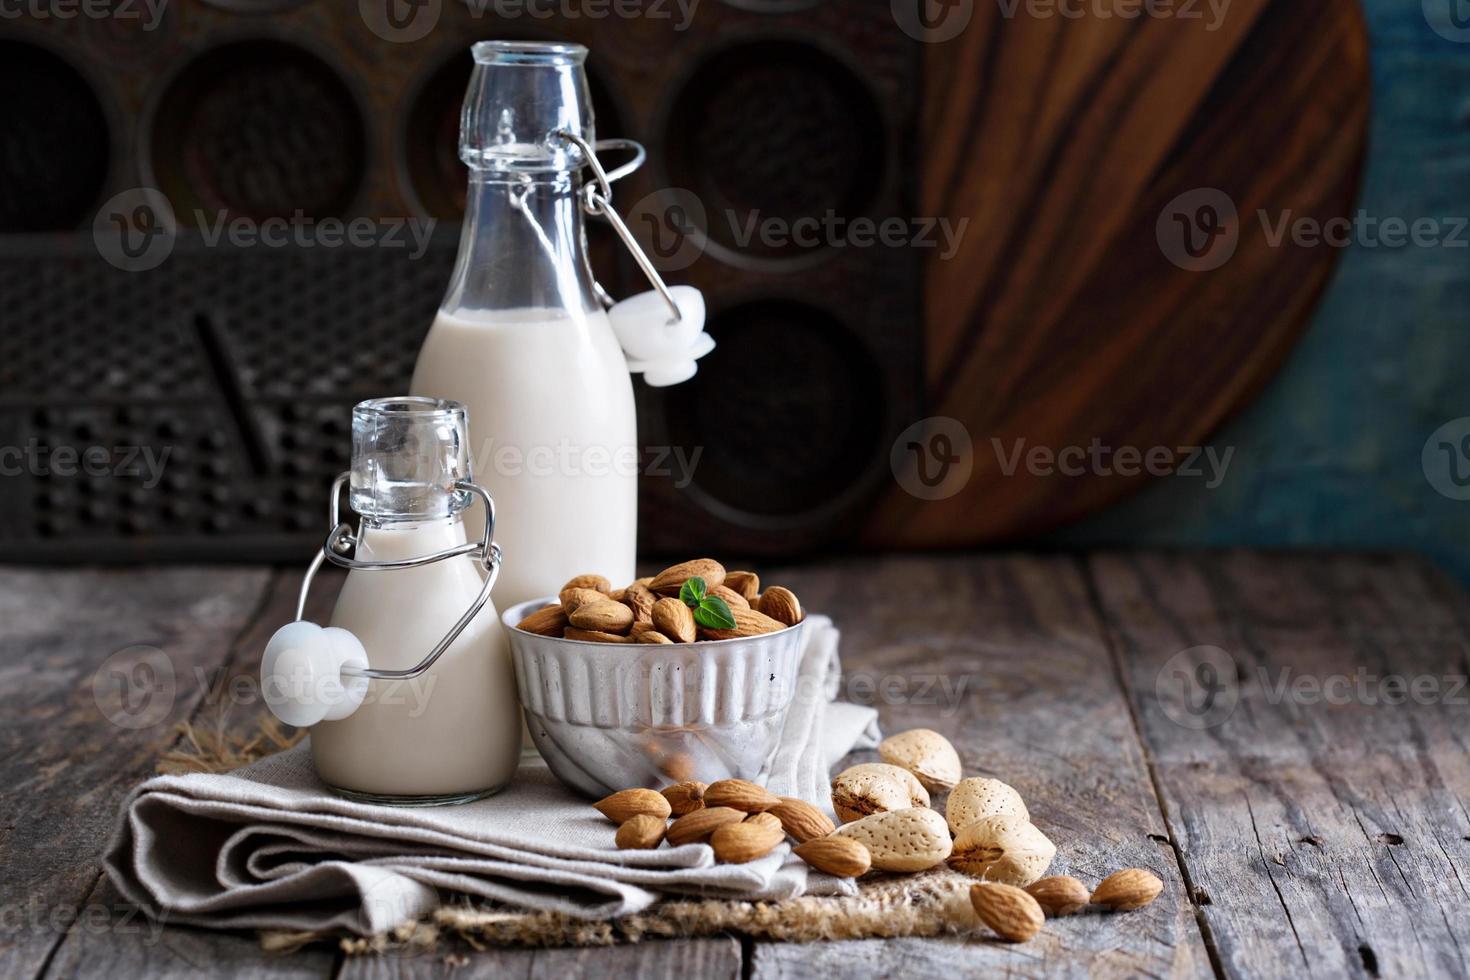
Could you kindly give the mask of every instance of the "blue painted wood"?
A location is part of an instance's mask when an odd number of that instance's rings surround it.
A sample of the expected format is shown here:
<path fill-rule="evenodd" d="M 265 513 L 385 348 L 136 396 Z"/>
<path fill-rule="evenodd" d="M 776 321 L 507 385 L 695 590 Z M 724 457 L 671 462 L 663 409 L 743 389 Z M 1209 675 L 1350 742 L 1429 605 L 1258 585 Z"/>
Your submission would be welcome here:
<path fill-rule="evenodd" d="M 1416 549 L 1429 554 L 1465 581 L 1470 581 L 1470 501 L 1451 500 L 1434 489 L 1425 473 L 1420 454 L 1429 435 L 1449 420 L 1470 416 L 1470 229 L 1460 228 L 1457 244 L 1391 246 L 1356 243 L 1347 247 L 1313 323 L 1279 375 L 1255 404 L 1215 436 L 1217 448 L 1235 447 L 1224 482 L 1210 490 L 1200 478 L 1162 478 L 1116 508 L 1050 535 L 1056 543 Z M 1470 218 L 1470 29 L 1464 42 L 1449 41 L 1430 26 L 1430 15 L 1448 25 L 1449 4 L 1459 4 L 1462 22 L 1470 16 L 1466 0 L 1364 0 L 1371 38 L 1374 103 L 1369 154 L 1359 206 L 1369 218 L 1438 219 L 1447 235 L 1453 220 Z M 1241 234 L 1261 233 L 1259 223 L 1246 225 Z"/>

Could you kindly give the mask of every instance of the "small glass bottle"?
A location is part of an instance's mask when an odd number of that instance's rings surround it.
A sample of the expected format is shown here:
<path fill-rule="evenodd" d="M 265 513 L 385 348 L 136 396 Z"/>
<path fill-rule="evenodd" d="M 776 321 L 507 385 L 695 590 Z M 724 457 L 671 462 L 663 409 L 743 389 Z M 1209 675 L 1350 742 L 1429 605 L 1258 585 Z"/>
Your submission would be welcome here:
<path fill-rule="evenodd" d="M 628 366 L 588 267 L 581 193 L 587 156 L 568 135 L 592 144 L 596 138 L 581 45 L 531 42 L 482 42 L 472 46 L 475 64 L 462 114 L 460 156 L 469 169 L 469 187 L 459 255 L 445 299 L 420 352 L 411 387 L 414 393 L 462 401 L 475 421 L 477 441 L 472 449 L 480 480 L 504 510 L 496 533 L 508 560 L 493 594 L 500 608 L 555 593 L 576 574 L 597 573 L 621 584 L 635 577 L 638 457 L 635 408 Z M 478 515 L 472 515 L 470 533 L 478 531 Z"/>
<path fill-rule="evenodd" d="M 339 793 L 366 801 L 402 805 L 434 805 L 465 802 L 493 793 L 510 782 L 520 758 L 520 716 L 507 640 L 493 606 L 486 604 L 424 675 L 406 680 L 371 680 L 361 706 L 342 720 L 322 721 L 311 728 L 311 746 L 318 775 Z M 466 409 L 458 403 L 428 398 L 402 397 L 363 402 L 354 408 L 349 504 L 361 517 L 354 559 L 364 562 L 404 561 L 467 545 L 463 516 L 473 497 L 456 486 L 471 479 Z M 483 587 L 480 566 L 469 553 L 430 563 L 393 570 L 352 569 L 343 586 L 330 623 L 357 635 L 374 670 L 406 670 L 417 665 L 474 603 Z"/>

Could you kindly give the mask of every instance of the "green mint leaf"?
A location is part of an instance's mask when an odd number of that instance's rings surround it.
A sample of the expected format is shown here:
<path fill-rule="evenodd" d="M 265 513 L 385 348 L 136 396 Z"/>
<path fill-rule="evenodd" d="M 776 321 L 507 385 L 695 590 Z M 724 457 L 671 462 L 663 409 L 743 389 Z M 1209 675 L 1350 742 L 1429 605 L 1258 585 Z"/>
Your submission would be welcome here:
<path fill-rule="evenodd" d="M 707 590 L 706 584 L 702 577 L 694 576 L 685 581 L 681 589 L 679 598 L 686 605 L 697 609 L 706 596 Z"/>
<path fill-rule="evenodd" d="M 717 596 L 705 596 L 694 612 L 694 619 L 699 625 L 712 629 L 733 629 L 737 625 L 730 608 L 725 600 Z"/>

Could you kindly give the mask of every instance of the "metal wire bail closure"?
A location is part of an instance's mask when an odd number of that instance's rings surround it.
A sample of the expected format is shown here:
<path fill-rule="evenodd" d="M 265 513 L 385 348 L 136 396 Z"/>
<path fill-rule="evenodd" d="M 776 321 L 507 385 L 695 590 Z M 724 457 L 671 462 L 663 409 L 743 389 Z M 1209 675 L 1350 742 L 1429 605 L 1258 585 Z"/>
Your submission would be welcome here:
<path fill-rule="evenodd" d="M 348 523 L 341 520 L 340 503 L 342 491 L 350 479 L 350 472 L 342 472 L 332 484 L 329 512 L 331 530 L 306 571 L 298 598 L 295 620 L 302 622 L 310 589 L 316 575 L 325 561 L 355 571 L 381 571 L 413 568 L 465 555 L 475 556 L 487 571 L 480 592 L 467 610 L 432 650 L 414 667 L 402 670 L 344 667 L 343 675 L 385 680 L 402 680 L 416 678 L 426 672 L 458 638 L 487 603 L 499 572 L 503 556 L 500 548 L 493 540 L 496 520 L 494 499 L 486 489 L 469 481 L 456 481 L 455 489 L 477 497 L 486 508 L 485 530 L 480 542 L 470 542 L 420 557 L 390 561 L 364 561 L 351 556 L 361 539 Z"/>
<path fill-rule="evenodd" d="M 640 269 L 671 310 L 671 322 L 677 323 L 683 320 L 682 311 L 660 274 L 622 218 L 612 207 L 612 182 L 636 169 L 646 159 L 646 152 L 640 144 L 630 140 L 599 140 L 598 147 L 612 149 L 631 149 L 635 151 L 634 159 L 609 173 L 603 167 L 596 154 L 594 147 L 581 136 L 566 130 L 558 130 L 552 135 L 576 146 L 593 172 L 594 180 L 584 185 L 582 207 L 589 215 L 605 217 L 631 254 Z"/>

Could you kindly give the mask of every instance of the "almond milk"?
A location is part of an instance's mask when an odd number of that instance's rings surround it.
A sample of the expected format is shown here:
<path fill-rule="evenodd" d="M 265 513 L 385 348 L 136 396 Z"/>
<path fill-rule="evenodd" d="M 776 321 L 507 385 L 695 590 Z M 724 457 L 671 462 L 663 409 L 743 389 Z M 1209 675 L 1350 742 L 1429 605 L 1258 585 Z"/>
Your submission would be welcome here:
<path fill-rule="evenodd" d="M 475 477 L 495 496 L 498 516 L 495 536 L 507 557 L 493 596 L 502 609 L 532 598 L 555 595 L 567 579 L 582 572 L 598 573 L 621 583 L 635 578 L 637 455 L 633 393 L 626 363 L 605 314 L 527 309 L 473 315 L 440 313 L 424 343 L 412 383 L 413 392 L 462 402 L 468 407 Z M 465 515 L 471 538 L 481 533 L 480 510 Z"/>

